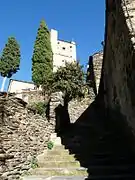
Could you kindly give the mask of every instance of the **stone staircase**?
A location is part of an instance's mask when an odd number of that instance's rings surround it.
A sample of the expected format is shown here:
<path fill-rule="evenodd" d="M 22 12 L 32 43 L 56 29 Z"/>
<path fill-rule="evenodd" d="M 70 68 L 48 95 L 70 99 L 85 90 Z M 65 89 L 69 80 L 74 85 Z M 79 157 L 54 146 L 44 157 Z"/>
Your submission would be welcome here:
<path fill-rule="evenodd" d="M 58 138 L 55 132 L 51 137 L 50 140 L 54 143 L 54 147 L 50 150 L 49 149 L 44 151 L 44 153 L 38 156 L 37 157 L 37 161 L 38 167 L 34 169 L 30 169 L 27 174 L 29 174 L 22 177 L 21 176 L 21 180 L 43 180 L 60 179 L 67 180 L 65 179 L 81 180 L 85 179 L 86 176 L 87 178 L 87 169 L 82 167 L 80 167 L 80 163 L 76 160 L 73 154 L 70 154 L 68 150 L 62 145 L 61 144 L 61 140 L 59 136 Z"/>
<path fill-rule="evenodd" d="M 101 124 L 97 124 L 97 122 L 90 122 L 92 123 L 87 124 L 89 123 L 84 124 L 80 123 L 76 124 L 69 134 L 67 134 L 62 138 L 63 144 L 65 144 L 66 148 L 68 148 L 70 152 L 71 153 L 75 154 L 75 158 L 80 162 L 81 166 L 86 167 L 87 169 L 88 174 L 89 174 L 87 179 L 92 180 L 134 180 L 135 178 L 135 154 L 132 150 L 130 142 L 130 138 L 128 138 L 127 133 L 122 132 L 119 128 L 117 129 L 110 128 L 111 124 L 106 126 L 108 126 L 107 129 Z"/>

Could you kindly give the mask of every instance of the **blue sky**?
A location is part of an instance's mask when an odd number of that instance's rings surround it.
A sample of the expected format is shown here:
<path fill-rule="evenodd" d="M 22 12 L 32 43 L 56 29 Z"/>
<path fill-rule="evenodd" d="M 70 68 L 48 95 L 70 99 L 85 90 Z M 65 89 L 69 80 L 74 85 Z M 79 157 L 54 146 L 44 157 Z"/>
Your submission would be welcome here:
<path fill-rule="evenodd" d="M 5 0 L 0 2 L 0 54 L 9 36 L 15 36 L 19 43 L 21 48 L 21 62 L 20 71 L 15 74 L 12 78 L 23 80 L 31 81 L 31 58 L 32 56 L 34 43 L 39 25 L 40 19 L 45 19 L 49 29 L 53 28 L 59 31 L 59 38 L 65 40 L 74 40 L 77 44 L 77 56 L 81 63 L 85 66 L 88 61 L 88 56 L 102 49 L 101 42 L 104 38 L 104 26 L 105 0 L 43 0 Z M 1 78 L 0 76 L 0 87 L 1 85 Z M 7 88 L 8 82 L 7 80 L 6 86 Z"/>

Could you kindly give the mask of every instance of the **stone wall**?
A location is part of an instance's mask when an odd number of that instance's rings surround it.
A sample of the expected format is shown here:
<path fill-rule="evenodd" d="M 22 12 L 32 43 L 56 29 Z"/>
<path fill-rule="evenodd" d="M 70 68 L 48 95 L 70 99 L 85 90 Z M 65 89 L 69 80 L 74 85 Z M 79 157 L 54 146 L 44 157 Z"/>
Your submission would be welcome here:
<path fill-rule="evenodd" d="M 105 41 L 104 56 L 103 63 L 102 76 L 99 93 L 100 101 L 102 102 L 104 101 L 105 108 L 109 110 L 108 111 L 111 118 L 116 112 L 115 120 L 118 122 L 123 121 L 128 122 L 129 127 L 132 128 L 132 132 L 135 133 L 135 62 L 134 35 L 135 33 L 134 28 L 135 24 L 134 23 L 135 19 L 134 14 L 135 16 L 135 1 L 133 0 L 128 1 L 124 0 L 115 0 L 117 1 L 110 0 L 106 0 L 106 18 Z"/>
<path fill-rule="evenodd" d="M 41 116 L 37 115 L 35 115 L 30 111 L 28 110 L 25 102 L 20 99 L 15 98 L 13 97 L 9 97 L 7 101 L 2 95 L 0 98 L 0 139 L 1 143 L 0 152 L 0 162 L 1 166 L 0 171 L 0 179 L 2 179 L 2 177 L 8 177 L 8 180 L 14 180 L 18 179 L 20 175 L 30 168 L 32 158 L 43 151 L 46 147 L 49 139 L 52 132 L 54 132 L 54 128 L 51 122 Z"/>
<path fill-rule="evenodd" d="M 93 58 L 93 67 L 95 79 L 96 86 L 97 92 L 98 94 L 99 85 L 101 76 L 101 72 L 103 59 L 103 51 L 101 51 L 96 53 L 92 56 Z"/>
<path fill-rule="evenodd" d="M 90 98 L 90 97 L 86 97 L 81 100 L 78 100 L 76 99 L 69 102 L 68 109 L 69 114 L 70 118 L 70 122 L 72 123 L 76 122 L 76 121 L 82 114 L 82 113 L 89 107 L 90 103 L 91 103 L 95 100 Z"/>
<path fill-rule="evenodd" d="M 93 96 L 92 94 L 94 93 L 95 97 L 98 93 L 99 86 L 101 75 L 102 66 L 103 58 L 103 51 L 100 51 L 96 53 L 91 56 L 89 56 L 89 62 L 87 68 L 87 76 L 86 80 L 90 87 L 90 94 Z"/>
<path fill-rule="evenodd" d="M 26 172 L 30 169 L 33 157 L 34 157 L 43 152 L 43 150 L 47 148 L 47 142 L 49 141 L 51 134 L 55 132 L 56 127 L 61 128 L 66 128 L 67 131 L 68 129 L 69 122 L 74 123 L 87 108 L 93 100 L 89 97 L 85 98 L 81 100 L 73 100 L 69 103 L 67 111 L 64 105 L 64 101 L 62 92 L 56 92 L 51 95 L 49 105 L 49 119 L 46 118 L 34 113 L 28 108 L 27 103 L 20 99 L 10 95 L 7 97 L 4 95 L 0 95 L 0 167 L 0 179 L 4 178 L 8 180 L 15 180 L 19 179 L 20 175 Z M 55 114 L 58 113 L 58 116 Z M 68 115 L 69 112 L 69 117 Z"/>
<path fill-rule="evenodd" d="M 28 91 L 24 91 L 19 93 L 15 93 L 14 96 L 21 99 L 26 102 L 30 104 L 36 102 L 42 102 L 48 97 L 44 96 L 44 95 L 42 91 L 40 90 L 32 90 L 34 91 L 30 90 L 26 90 Z"/>

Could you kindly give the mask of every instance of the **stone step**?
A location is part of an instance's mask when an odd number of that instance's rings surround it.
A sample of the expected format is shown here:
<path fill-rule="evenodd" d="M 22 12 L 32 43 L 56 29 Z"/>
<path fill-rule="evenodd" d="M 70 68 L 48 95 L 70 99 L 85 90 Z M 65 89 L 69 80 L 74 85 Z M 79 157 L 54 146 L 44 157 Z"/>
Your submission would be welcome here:
<path fill-rule="evenodd" d="M 135 162 L 135 161 L 130 158 L 126 157 L 102 157 L 104 158 L 100 157 L 102 158 L 90 158 L 89 161 L 89 165 L 114 165 L 118 164 L 116 165 L 125 164 L 134 164 Z"/>
<path fill-rule="evenodd" d="M 85 176 L 50 176 L 52 177 L 48 176 L 26 176 L 19 179 L 22 180 L 85 180 L 83 179 L 88 180 L 134 180 L 135 178 L 135 176 L 133 175 L 124 175 L 120 174 L 122 175 L 111 175 L 105 176 L 107 175 L 103 176 L 92 176 L 92 175 L 88 178 Z"/>
<path fill-rule="evenodd" d="M 74 155 L 64 155 L 66 156 L 55 155 L 51 156 L 53 155 L 46 156 L 43 154 L 37 157 L 38 161 L 38 162 L 43 161 L 75 161 Z"/>
<path fill-rule="evenodd" d="M 93 157 L 94 158 L 100 158 L 113 157 L 114 153 L 113 155 L 113 152 L 110 151 L 106 152 L 99 152 L 101 151 L 97 152 L 89 152 L 89 154 L 84 154 L 81 152 L 82 153 L 78 152 L 76 154 L 74 150 L 74 154 L 77 158 L 77 156 L 80 157 L 78 156 L 89 158 Z M 71 155 L 72 155 L 72 154 L 71 153 Z"/>
<path fill-rule="evenodd" d="M 65 176 L 63 175 L 72 176 L 86 176 L 88 175 L 86 170 L 88 169 L 84 168 L 35 168 L 37 169 L 32 169 L 28 171 L 30 174 L 34 175 L 38 175 L 53 176 Z"/>
<path fill-rule="evenodd" d="M 96 176 L 90 175 L 89 178 L 85 178 L 85 180 L 135 180 L 135 175 L 130 174 L 128 175 L 118 174 L 120 175 L 110 175 L 100 176 Z"/>
<path fill-rule="evenodd" d="M 63 145 L 56 145 L 58 146 L 54 146 L 53 149 L 54 150 L 65 150 L 65 146 Z"/>
<path fill-rule="evenodd" d="M 65 155 L 69 155 L 69 151 L 67 149 L 63 150 L 57 150 L 51 149 L 53 150 L 45 150 L 43 154 L 47 156 L 51 155 L 49 156 L 57 155 L 64 156 Z"/>
<path fill-rule="evenodd" d="M 99 176 L 106 175 L 111 175 L 124 174 L 122 175 L 126 174 L 125 175 L 129 174 L 133 174 L 133 172 L 135 176 L 134 169 L 135 171 L 135 165 L 132 165 L 128 164 L 124 165 L 120 164 L 122 165 L 112 165 L 108 166 L 110 165 L 95 166 L 89 166 L 88 169 L 89 174 L 94 175 L 101 175 Z"/>
<path fill-rule="evenodd" d="M 21 180 L 83 180 L 87 177 L 85 176 L 51 176 L 53 177 L 45 176 L 31 176 L 27 177 L 27 176 L 20 179 Z"/>
<path fill-rule="evenodd" d="M 77 161 L 41 161 L 39 162 L 38 163 L 38 167 L 51 168 L 52 167 L 56 168 L 54 167 L 59 168 L 64 167 L 68 168 L 77 167 L 79 168 L 80 167 L 80 163 Z"/>

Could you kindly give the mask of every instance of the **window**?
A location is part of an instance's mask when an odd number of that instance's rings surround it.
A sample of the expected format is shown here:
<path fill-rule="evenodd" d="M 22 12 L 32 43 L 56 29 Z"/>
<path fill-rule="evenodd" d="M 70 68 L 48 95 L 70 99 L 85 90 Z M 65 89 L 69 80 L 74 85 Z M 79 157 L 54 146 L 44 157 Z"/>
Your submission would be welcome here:
<path fill-rule="evenodd" d="M 72 46 L 69 47 L 72 48 Z"/>
<path fill-rule="evenodd" d="M 65 50 L 67 48 L 63 47 L 62 49 Z"/>
<path fill-rule="evenodd" d="M 65 60 L 62 60 L 62 62 L 65 62 Z"/>
<path fill-rule="evenodd" d="M 60 42 L 57 43 L 60 44 Z"/>

